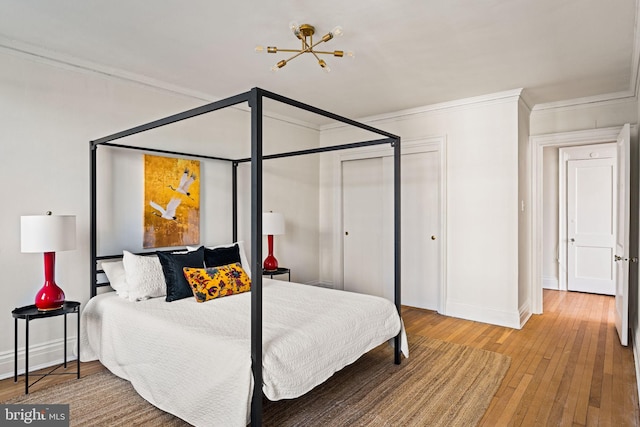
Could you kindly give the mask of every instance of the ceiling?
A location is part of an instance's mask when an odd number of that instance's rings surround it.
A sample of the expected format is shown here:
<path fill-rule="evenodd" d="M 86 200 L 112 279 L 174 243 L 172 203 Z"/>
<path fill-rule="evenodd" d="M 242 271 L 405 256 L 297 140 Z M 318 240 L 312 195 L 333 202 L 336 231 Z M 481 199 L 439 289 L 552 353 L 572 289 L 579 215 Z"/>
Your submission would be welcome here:
<path fill-rule="evenodd" d="M 137 80 L 155 82 L 211 100 L 231 96 L 257 86 L 350 117 L 359 118 L 524 87 L 531 105 L 618 93 L 634 96 L 638 55 L 635 51 L 637 0 L 408 0 L 398 1 L 334 0 L 314 1 L 300 0 L 224 1 L 198 0 L 109 0 L 0 0 L 0 47 L 31 52 Z M 324 73 L 310 54 L 299 57 L 277 72 L 270 71 L 271 66 L 289 54 L 255 54 L 255 45 L 297 48 L 300 44 L 288 28 L 290 21 L 315 25 L 318 37 L 340 24 L 345 34 L 327 43 L 325 50 L 353 50 L 356 58 L 325 58 L 333 71 Z"/>

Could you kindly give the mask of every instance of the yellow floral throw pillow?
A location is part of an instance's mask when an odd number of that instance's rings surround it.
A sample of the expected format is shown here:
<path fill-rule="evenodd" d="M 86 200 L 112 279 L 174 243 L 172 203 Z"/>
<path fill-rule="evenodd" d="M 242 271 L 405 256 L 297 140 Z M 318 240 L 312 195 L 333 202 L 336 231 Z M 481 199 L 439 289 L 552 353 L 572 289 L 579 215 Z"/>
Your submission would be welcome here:
<path fill-rule="evenodd" d="M 192 289 L 194 295 L 197 302 L 202 302 L 221 297 L 250 291 L 251 287 L 251 281 L 239 263 L 236 263 L 217 267 L 203 268 L 196 268 L 184 267 L 183 270 L 185 277 Z"/>

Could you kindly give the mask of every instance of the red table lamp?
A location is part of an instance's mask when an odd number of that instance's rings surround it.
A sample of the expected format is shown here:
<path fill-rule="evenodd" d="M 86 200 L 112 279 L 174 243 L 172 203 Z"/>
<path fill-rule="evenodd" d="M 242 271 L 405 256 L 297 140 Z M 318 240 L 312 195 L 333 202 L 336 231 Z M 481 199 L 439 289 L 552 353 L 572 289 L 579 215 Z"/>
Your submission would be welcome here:
<path fill-rule="evenodd" d="M 55 282 L 55 252 L 76 249 L 76 217 L 69 215 L 51 215 L 50 211 L 45 215 L 21 216 L 21 253 L 44 253 L 44 270 L 45 280 L 43 286 L 36 295 L 35 304 L 38 310 L 45 311 L 58 309 L 63 306 L 65 298 L 64 292 Z"/>
<path fill-rule="evenodd" d="M 263 235 L 268 235 L 268 255 L 265 259 L 263 265 L 264 271 L 275 271 L 278 267 L 278 262 L 273 253 L 273 235 L 281 235 L 285 233 L 285 223 L 283 215 L 279 213 L 269 212 L 263 212 L 262 221 L 262 225 Z"/>

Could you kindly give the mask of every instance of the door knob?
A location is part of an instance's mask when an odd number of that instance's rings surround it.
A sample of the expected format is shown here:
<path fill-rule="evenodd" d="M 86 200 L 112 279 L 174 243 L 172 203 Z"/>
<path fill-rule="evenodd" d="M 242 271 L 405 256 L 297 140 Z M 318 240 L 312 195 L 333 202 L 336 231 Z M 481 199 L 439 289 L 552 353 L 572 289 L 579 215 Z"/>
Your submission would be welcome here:
<path fill-rule="evenodd" d="M 436 240 L 436 236 L 434 235 L 432 235 L 431 238 L 431 240 Z"/>
<path fill-rule="evenodd" d="M 349 234 L 349 232 L 347 231 L 345 231 L 345 235 L 348 236 Z"/>
<path fill-rule="evenodd" d="M 571 243 L 575 242 L 575 238 L 570 238 L 570 242 L 573 242 Z"/>

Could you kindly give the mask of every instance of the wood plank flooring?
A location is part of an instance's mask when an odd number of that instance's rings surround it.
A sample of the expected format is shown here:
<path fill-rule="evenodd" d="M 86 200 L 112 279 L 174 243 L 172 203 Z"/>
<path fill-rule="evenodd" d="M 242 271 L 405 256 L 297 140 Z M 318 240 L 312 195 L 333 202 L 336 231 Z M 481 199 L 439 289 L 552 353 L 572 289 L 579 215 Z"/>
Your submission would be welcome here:
<path fill-rule="evenodd" d="M 597 295 L 544 290 L 544 314 L 533 316 L 521 331 L 441 316 L 435 312 L 405 307 L 403 317 L 408 333 L 422 335 L 509 355 L 512 361 L 508 372 L 481 422 L 480 426 L 640 426 L 640 415 L 632 348 L 620 346 L 614 324 L 614 298 Z"/>
<path fill-rule="evenodd" d="M 613 297 L 568 292 L 544 291 L 545 314 L 532 317 L 521 331 L 442 316 L 435 312 L 407 307 L 403 308 L 403 317 L 408 333 L 430 337 L 506 354 L 511 357 L 511 365 L 503 382 L 481 422 L 481 426 L 640 426 L 640 415 L 632 349 L 619 344 L 613 321 Z M 24 393 L 23 377 L 15 384 L 12 378 L 0 381 L 0 402 Z M 74 381 L 74 376 L 56 376 L 45 378 L 32 388 L 31 392 L 65 381 Z M 91 375 L 104 369 L 99 362 L 88 362 L 81 365 L 82 376 Z"/>

